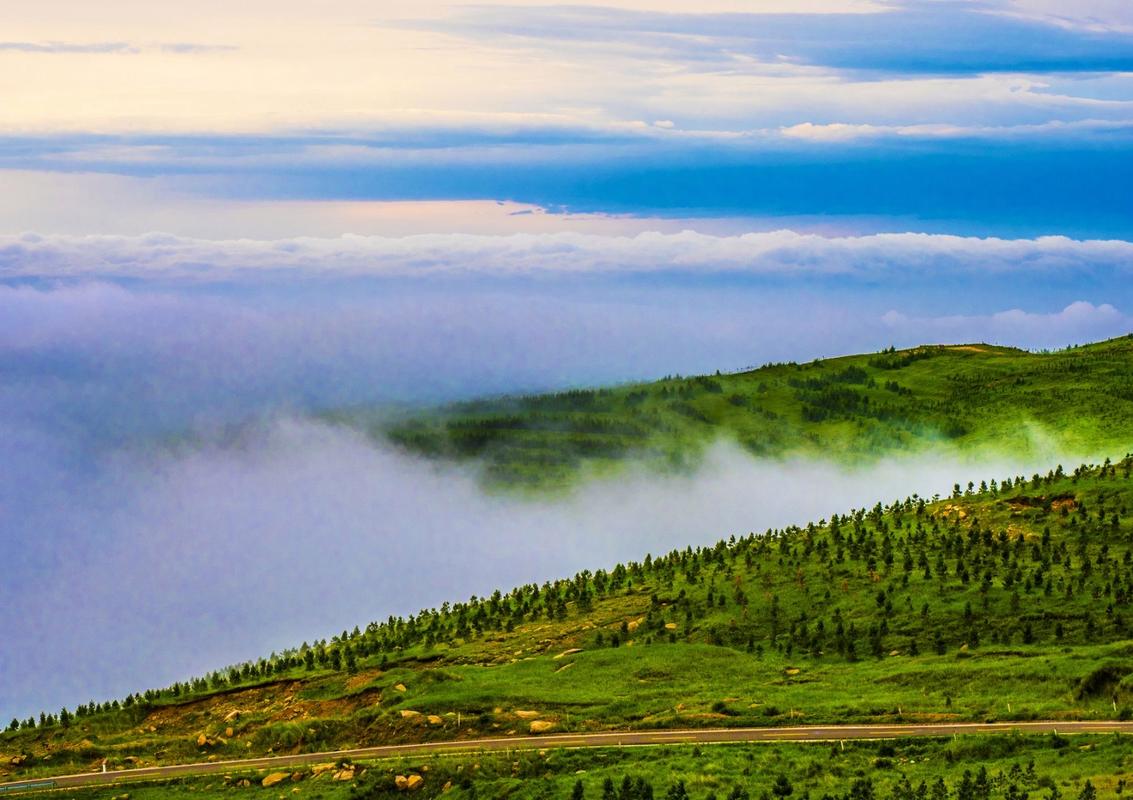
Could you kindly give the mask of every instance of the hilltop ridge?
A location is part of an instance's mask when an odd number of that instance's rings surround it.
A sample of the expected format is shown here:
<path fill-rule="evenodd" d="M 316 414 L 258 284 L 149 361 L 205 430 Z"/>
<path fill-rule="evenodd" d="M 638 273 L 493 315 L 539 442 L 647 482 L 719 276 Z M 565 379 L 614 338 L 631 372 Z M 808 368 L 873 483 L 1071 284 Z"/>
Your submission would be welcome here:
<path fill-rule="evenodd" d="M 629 460 L 664 470 L 692 467 L 712 442 L 726 438 L 758 457 L 816 456 L 863 463 L 895 453 L 922 453 L 945 447 L 964 453 L 1050 459 L 1069 453 L 1086 460 L 1124 454 L 1133 428 L 1133 335 L 1055 352 L 1036 353 L 986 344 L 932 345 L 799 363 L 770 364 L 753 370 L 688 377 L 669 376 L 656 381 L 525 396 L 490 398 L 459 403 L 389 422 L 379 414 L 357 409 L 328 415 L 330 420 L 360 427 L 415 454 L 483 465 L 485 481 L 502 487 L 566 485 L 584 474 L 613 472 Z"/>

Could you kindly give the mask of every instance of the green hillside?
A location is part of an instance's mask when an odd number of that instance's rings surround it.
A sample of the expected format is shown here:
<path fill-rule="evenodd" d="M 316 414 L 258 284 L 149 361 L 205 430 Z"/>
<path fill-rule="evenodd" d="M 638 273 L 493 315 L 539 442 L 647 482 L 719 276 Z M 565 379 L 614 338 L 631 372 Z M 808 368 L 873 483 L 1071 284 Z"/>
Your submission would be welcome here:
<path fill-rule="evenodd" d="M 706 445 L 723 437 L 760 456 L 822 455 L 850 461 L 865 460 L 896 452 L 918 452 L 946 445 L 962 452 L 1007 454 L 1052 459 L 1069 452 L 1084 460 L 1125 453 L 1133 434 L 1133 340 L 1133 336 L 1052 353 L 1036 353 L 985 345 L 929 346 L 796 364 L 777 364 L 746 372 L 666 379 L 609 388 L 466 402 L 392 423 L 366 410 L 342 411 L 331 418 L 389 438 L 412 453 L 484 463 L 489 483 L 549 486 L 568 482 L 582 471 L 607 471 L 630 456 L 663 469 L 693 464 Z"/>
<path fill-rule="evenodd" d="M 1129 641 L 1133 595 L 1133 457 L 1119 462 L 1031 476 L 1005 476 L 933 503 L 915 496 L 887 507 L 856 510 L 808 526 L 731 538 L 709 547 L 690 548 L 424 611 L 406 619 L 390 619 L 174 686 L 18 722 L 0 736 L 0 777 L 35 776 L 95 768 L 106 758 L 111 768 L 323 750 L 354 745 L 565 731 L 941 720 L 1126 719 L 1133 715 L 1133 641 Z"/>

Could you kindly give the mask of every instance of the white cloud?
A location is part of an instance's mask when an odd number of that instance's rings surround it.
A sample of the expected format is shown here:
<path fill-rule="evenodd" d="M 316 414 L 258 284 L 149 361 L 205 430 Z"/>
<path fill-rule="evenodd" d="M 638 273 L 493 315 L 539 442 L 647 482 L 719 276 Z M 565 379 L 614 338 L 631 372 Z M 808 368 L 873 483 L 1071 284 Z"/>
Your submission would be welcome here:
<path fill-rule="evenodd" d="M 725 32 L 695 30 L 696 19 L 722 13 L 813 13 L 807 33 L 785 36 L 781 47 L 816 46 L 835 34 L 823 15 L 863 11 L 862 18 L 896 16 L 907 4 L 844 0 L 715 0 L 695 4 L 678 0 L 592 0 L 566 8 L 547 0 L 494 3 L 498 16 L 508 24 L 534 12 L 583 20 L 569 29 L 574 40 L 527 42 L 502 30 L 487 30 L 477 41 L 457 36 L 443 26 L 464 14 L 477 19 L 487 12 L 474 2 L 340 2 L 315 17 L 300 3 L 212 3 L 158 13 L 125 0 L 99 4 L 99 15 L 70 0 L 47 3 L 23 4 L 6 21 L 15 36 L 0 75 L 0 122 L 7 131 L 229 132 L 375 129 L 428 115 L 461 121 L 560 118 L 572 125 L 623 126 L 638 120 L 672 120 L 676 127 L 731 133 L 803 123 L 993 125 L 1106 116 L 1128 119 L 1129 106 L 1101 104 L 1097 98 L 1129 99 L 1128 91 L 1101 93 L 1089 83 L 1058 98 L 1040 89 L 1045 77 L 1008 75 L 902 80 L 900 62 L 886 80 L 863 79 L 851 70 L 819 67 L 796 55 L 752 55 Z M 1107 30 L 1129 18 L 1120 1 L 1096 0 L 1080 12 L 1060 13 L 1054 0 L 1020 0 L 1008 11 L 1028 17 Z M 674 16 L 693 27 L 657 38 L 638 39 L 633 29 L 617 30 L 597 47 L 583 38 L 593 33 L 584 20 L 617 13 Z M 933 4 L 946 34 L 983 4 Z M 99 49 L 125 40 L 131 58 L 106 58 Z M 177 43 L 214 41 L 219 19 L 227 36 L 218 46 Z M 185 53 L 196 54 L 187 70 Z M 423 24 L 410 30 L 409 19 Z"/>
<path fill-rule="evenodd" d="M 21 53 L 46 55 L 55 54 L 135 54 L 140 51 L 136 46 L 123 42 L 71 42 L 49 41 L 34 42 L 20 41 L 0 41 L 0 53 Z"/>
<path fill-rule="evenodd" d="M 1061 136 L 1085 133 L 1133 131 L 1133 121 L 1118 121 L 1085 119 L 1070 121 L 1055 120 L 1039 124 L 990 126 L 980 125 L 927 124 L 905 125 L 883 125 L 840 123 L 819 124 L 807 122 L 779 128 L 779 134 L 787 138 L 819 142 L 845 142 L 886 137 L 900 137 L 930 139 L 969 138 L 1003 139 L 1024 137 L 1032 140 L 1037 136 Z"/>
<path fill-rule="evenodd" d="M 1099 32 L 1133 32 L 1133 8 L 1127 0 L 1077 0 L 1071 4 L 1063 0 L 1008 0 L 997 12 L 1037 20 L 1069 28 L 1077 28 Z"/>
<path fill-rule="evenodd" d="M 882 316 L 883 323 L 894 332 L 907 336 L 913 334 L 920 336 L 922 341 L 952 342 L 965 341 L 1012 344 L 1024 340 L 1035 346 L 1057 347 L 1079 342 L 1108 338 L 1133 330 L 1133 319 L 1107 303 L 1096 305 L 1087 301 L 1075 301 L 1059 311 L 1046 313 L 1025 311 L 1017 308 L 984 315 L 953 315 L 930 317 L 910 316 L 893 310 Z"/>
<path fill-rule="evenodd" d="M 0 41 L 0 53 L 6 52 L 45 55 L 73 54 L 136 55 L 146 51 L 182 55 L 195 55 L 211 53 L 228 52 L 236 49 L 232 46 L 186 42 L 175 42 L 148 44 L 121 42 L 20 41 Z"/>
<path fill-rule="evenodd" d="M 532 276 L 674 272 L 770 276 L 782 278 L 835 277 L 869 279 L 891 277 L 1070 273 L 1079 270 L 1124 274 L 1133 267 L 1133 243 L 1117 240 L 1075 240 L 1059 236 L 1024 239 L 977 238 L 938 234 L 901 233 L 829 237 L 783 230 L 727 236 L 686 231 L 675 233 L 645 232 L 627 236 L 563 233 L 498 235 L 434 234 L 394 237 L 348 235 L 335 238 L 201 240 L 162 234 L 139 236 L 43 236 L 32 234 L 0 236 L 0 277 L 8 279 L 147 279 L 195 282 L 359 277 Z"/>

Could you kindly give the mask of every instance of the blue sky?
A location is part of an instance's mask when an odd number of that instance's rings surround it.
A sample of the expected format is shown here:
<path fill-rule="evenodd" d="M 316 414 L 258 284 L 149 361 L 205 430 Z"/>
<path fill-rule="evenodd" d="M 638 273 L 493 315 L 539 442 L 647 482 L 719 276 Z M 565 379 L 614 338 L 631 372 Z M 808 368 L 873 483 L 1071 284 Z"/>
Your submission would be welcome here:
<path fill-rule="evenodd" d="M 636 558 L 659 537 L 671 545 L 838 512 L 791 493 L 788 480 L 821 478 L 839 504 L 943 487 L 992 465 L 903 464 L 875 474 L 843 475 L 817 464 L 770 469 L 728 452 L 688 485 L 589 486 L 579 498 L 517 506 L 481 497 L 468 473 L 441 474 L 358 436 L 311 422 L 311 413 L 346 405 L 415 406 L 474 395 L 586 385 L 934 342 L 985 341 L 1042 349 L 1127 334 L 1133 326 L 1133 7 L 1121 0 L 849 0 L 505 0 L 499 3 L 343 0 L 318 10 L 299 0 L 200 0 L 192 4 L 42 0 L 7 12 L 0 44 L 0 539 L 7 555 L 0 591 L 0 717 L 124 694 L 396 613 L 603 558 Z M 435 561 L 436 552 L 453 554 L 407 584 L 388 572 L 388 559 Z M 292 589 L 301 580 L 322 602 L 299 602 Z M 532 550 L 531 528 L 557 532 Z M 624 537 L 609 537 L 598 522 L 613 519 Z"/>
<path fill-rule="evenodd" d="M 241 23 L 267 4 L 208 4 L 198 16 L 140 11 L 133 2 L 109 3 L 105 15 L 89 17 L 60 0 L 17 13 L 0 47 L 5 108 L 0 111 L 0 165 L 13 188 L 44 172 L 72 176 L 71 204 L 90 200 L 83 177 L 91 173 L 130 177 L 119 194 L 137 195 L 145 178 L 163 178 L 162 193 L 146 198 L 173 206 L 189 197 L 242 203 L 509 200 L 553 210 L 676 218 L 833 216 L 870 229 L 1120 238 L 1129 235 L 1133 125 L 1133 26 L 1127 6 L 1103 0 L 1075 4 L 1073 12 L 1044 0 L 754 2 L 646 0 L 568 5 L 544 3 L 344 4 L 313 21 L 299 3 L 272 4 L 273 14 L 250 29 Z M 9 233 L 33 228 L 43 215 L 30 208 L 3 221 Z M 141 233 L 126 207 L 118 226 Z M 338 232 L 359 232 L 342 218 Z M 271 238 L 293 234 L 285 223 Z"/>

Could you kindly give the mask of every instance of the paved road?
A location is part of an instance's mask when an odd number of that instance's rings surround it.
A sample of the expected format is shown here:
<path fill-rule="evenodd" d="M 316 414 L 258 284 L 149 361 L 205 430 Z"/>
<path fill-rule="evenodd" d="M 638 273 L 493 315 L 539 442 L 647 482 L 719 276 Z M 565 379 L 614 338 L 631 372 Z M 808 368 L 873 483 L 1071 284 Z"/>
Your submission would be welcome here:
<path fill-rule="evenodd" d="M 1081 721 L 1040 721 L 1028 722 L 865 725 L 662 730 L 517 736 L 414 744 L 388 745 L 327 752 L 140 768 L 103 773 L 98 772 L 5 783 L 0 783 L 0 794 L 39 788 L 64 788 L 112 784 L 127 781 L 161 779 L 191 775 L 222 774 L 240 770 L 285 770 L 300 766 L 346 759 L 356 760 L 466 752 L 556 748 L 585 748 L 671 744 L 818 741 L 835 741 L 913 737 L 937 737 L 961 734 L 1059 733 L 1063 734 L 1112 733 L 1133 734 L 1133 722 Z"/>

